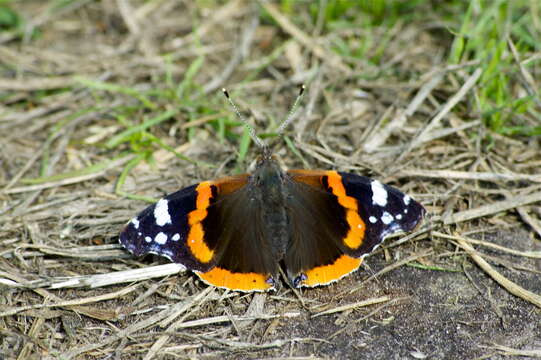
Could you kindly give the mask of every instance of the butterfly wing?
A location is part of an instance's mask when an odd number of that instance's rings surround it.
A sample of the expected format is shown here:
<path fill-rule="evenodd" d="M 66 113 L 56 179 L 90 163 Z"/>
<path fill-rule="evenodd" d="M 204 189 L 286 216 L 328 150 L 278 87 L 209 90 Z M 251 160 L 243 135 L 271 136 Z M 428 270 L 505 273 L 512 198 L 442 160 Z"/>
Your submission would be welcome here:
<path fill-rule="evenodd" d="M 249 175 L 240 175 L 213 181 L 203 182 L 170 194 L 144 210 L 127 224 L 120 236 L 120 243 L 133 254 L 139 256 L 149 253 L 165 256 L 174 262 L 179 263 L 194 271 L 204 281 L 216 286 L 235 290 L 250 291 L 267 290 L 273 286 L 271 274 L 276 272 L 277 261 L 268 256 L 269 252 L 264 251 L 268 244 L 265 237 L 261 235 L 261 211 L 250 199 Z"/>
<path fill-rule="evenodd" d="M 207 271 L 214 266 L 211 256 L 210 249 L 205 249 L 204 234 L 201 223 L 206 214 L 206 209 L 210 204 L 212 198 L 219 196 L 227 196 L 239 190 L 247 184 L 248 174 L 225 178 L 210 182 L 204 182 L 190 186 L 168 195 L 161 199 L 156 203 L 148 207 L 128 222 L 121 234 L 119 241 L 124 247 L 136 256 L 140 256 L 151 253 L 169 258 L 173 262 L 182 264 L 192 270 Z"/>
<path fill-rule="evenodd" d="M 408 196 L 392 187 L 362 176 L 331 171 L 288 170 L 289 179 L 287 186 L 288 194 L 287 207 L 289 212 L 291 232 L 291 239 L 285 260 L 288 275 L 294 286 L 313 286 L 327 284 L 337 280 L 358 268 L 362 261 L 362 257 L 375 249 L 388 235 L 400 231 L 410 231 L 419 223 L 425 212 L 424 208 Z"/>
<path fill-rule="evenodd" d="M 188 214 L 196 209 L 197 185 L 193 185 L 168 195 L 145 209 L 135 217 L 131 219 L 120 234 L 120 244 L 133 254 L 139 256 L 151 253 L 169 258 L 173 262 L 182 264 L 190 269 L 204 270 L 209 267 L 197 261 L 186 245 L 189 230 L 188 219 Z"/>

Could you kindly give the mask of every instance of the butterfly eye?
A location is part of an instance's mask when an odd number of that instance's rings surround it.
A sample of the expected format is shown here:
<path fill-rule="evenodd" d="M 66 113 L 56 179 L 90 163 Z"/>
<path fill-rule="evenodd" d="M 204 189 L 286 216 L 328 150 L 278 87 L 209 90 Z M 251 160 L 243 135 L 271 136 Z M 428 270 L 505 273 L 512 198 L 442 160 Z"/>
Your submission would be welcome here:
<path fill-rule="evenodd" d="M 257 186 L 261 185 L 263 177 L 261 173 L 256 173 L 256 175 L 255 173 L 253 177 L 254 181 L 254 184 Z"/>

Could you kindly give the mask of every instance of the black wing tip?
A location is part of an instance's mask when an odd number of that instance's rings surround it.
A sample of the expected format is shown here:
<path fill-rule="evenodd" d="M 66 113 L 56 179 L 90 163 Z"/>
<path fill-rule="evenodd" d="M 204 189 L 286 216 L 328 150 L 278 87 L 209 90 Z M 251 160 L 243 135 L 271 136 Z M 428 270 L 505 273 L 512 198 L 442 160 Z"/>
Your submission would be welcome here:
<path fill-rule="evenodd" d="M 123 247 L 131 253 L 136 256 L 140 256 L 144 254 L 144 251 L 141 251 L 142 247 L 137 244 L 141 241 L 139 240 L 133 224 L 129 223 L 125 227 L 120 234 L 119 238 L 119 242 L 121 245 Z"/>

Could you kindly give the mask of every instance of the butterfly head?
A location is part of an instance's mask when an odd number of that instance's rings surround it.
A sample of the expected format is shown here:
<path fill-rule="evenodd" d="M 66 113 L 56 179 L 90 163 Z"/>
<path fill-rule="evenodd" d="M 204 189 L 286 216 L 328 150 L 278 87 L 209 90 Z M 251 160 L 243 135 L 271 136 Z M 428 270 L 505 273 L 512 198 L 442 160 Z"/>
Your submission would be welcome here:
<path fill-rule="evenodd" d="M 256 169 L 253 175 L 253 180 L 256 185 L 260 186 L 264 186 L 270 188 L 281 184 L 283 181 L 284 174 L 277 161 L 275 156 L 267 149 L 269 148 L 264 148 L 263 154 L 257 159 Z"/>

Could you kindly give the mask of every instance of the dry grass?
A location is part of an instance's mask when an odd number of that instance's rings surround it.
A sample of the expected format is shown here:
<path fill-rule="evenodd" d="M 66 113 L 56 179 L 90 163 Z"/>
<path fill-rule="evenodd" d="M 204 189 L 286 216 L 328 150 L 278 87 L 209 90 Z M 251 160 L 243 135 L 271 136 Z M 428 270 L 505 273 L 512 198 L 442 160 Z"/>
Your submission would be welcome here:
<path fill-rule="evenodd" d="M 299 27 L 309 19 L 308 6 L 301 6 L 295 16 L 274 2 L 253 3 L 237 0 L 222 5 L 171 1 L 121 1 L 109 2 L 73 1 L 60 10 L 44 12 L 45 2 L 16 2 L 17 11 L 31 19 L 24 31 L 0 34 L 0 134 L 0 359 L 75 358 L 278 358 L 282 359 L 355 358 L 362 350 L 369 358 L 372 353 L 448 357 L 444 349 L 468 348 L 464 358 L 505 354 L 539 357 L 540 339 L 526 335 L 540 330 L 541 286 L 541 145 L 539 136 L 509 136 L 487 125 L 480 101 L 487 71 L 477 59 L 449 65 L 445 59 L 453 41 L 443 22 L 399 21 L 393 26 L 326 28 L 320 12 L 311 28 Z M 117 245 L 118 233 L 125 222 L 146 205 L 143 201 L 201 180 L 246 170 L 257 154 L 249 150 L 249 141 L 217 89 L 227 86 L 243 110 L 248 108 L 259 132 L 272 140 L 279 120 L 285 116 L 300 83 L 308 84 L 306 99 L 277 152 L 286 167 L 332 168 L 370 175 L 401 188 L 424 204 L 431 216 L 416 234 L 386 241 L 387 246 L 368 259 L 375 271 L 360 271 L 334 285 L 300 292 L 286 287 L 269 294 L 240 294 L 207 287 L 189 273 L 178 274 L 179 267 L 157 258 L 134 259 Z M 526 65 L 541 53 L 519 53 L 510 36 L 506 53 L 514 62 L 506 74 L 513 80 L 511 98 L 529 94 L 535 98 L 534 107 L 516 116 L 528 124 L 538 122 L 538 67 Z M 419 319 L 429 314 L 432 334 L 446 327 L 448 311 L 425 305 L 438 302 L 447 306 L 467 295 L 467 289 L 449 290 L 463 278 L 475 294 L 451 320 L 466 327 L 467 336 L 450 336 L 440 344 L 424 343 L 425 333 L 414 327 L 406 314 Z M 503 324 L 496 344 L 483 337 L 485 324 L 476 322 L 482 315 L 491 319 L 488 325 Z M 360 46 L 355 39 L 370 39 L 361 58 L 336 51 L 340 46 Z M 430 277 L 446 278 L 445 292 L 433 290 L 435 297 L 419 296 L 419 287 L 432 291 Z M 499 308 L 512 307 L 519 315 L 511 318 Z"/>

